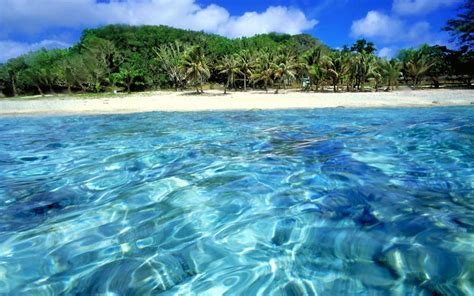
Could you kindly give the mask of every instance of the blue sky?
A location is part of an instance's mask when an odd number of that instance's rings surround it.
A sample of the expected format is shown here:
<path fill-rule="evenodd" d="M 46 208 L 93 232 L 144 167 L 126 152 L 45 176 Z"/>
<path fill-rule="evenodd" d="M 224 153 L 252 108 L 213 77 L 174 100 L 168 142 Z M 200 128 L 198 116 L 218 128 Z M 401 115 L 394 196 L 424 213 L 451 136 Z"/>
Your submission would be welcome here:
<path fill-rule="evenodd" d="M 345 44 L 349 45 L 359 38 L 364 38 L 375 43 L 380 56 L 393 56 L 401 48 L 418 46 L 423 43 L 449 45 L 449 36 L 441 30 L 447 19 L 455 17 L 457 8 L 462 0 L 264 0 L 241 0 L 235 1 L 213 0 L 26 0 L 0 0 L 0 62 L 32 50 L 42 48 L 66 47 L 78 41 L 82 29 L 113 23 L 165 25 L 189 29 L 202 30 L 231 37 L 250 36 L 254 34 L 274 31 L 293 34 L 305 32 L 313 35 L 332 47 L 341 47 Z"/>

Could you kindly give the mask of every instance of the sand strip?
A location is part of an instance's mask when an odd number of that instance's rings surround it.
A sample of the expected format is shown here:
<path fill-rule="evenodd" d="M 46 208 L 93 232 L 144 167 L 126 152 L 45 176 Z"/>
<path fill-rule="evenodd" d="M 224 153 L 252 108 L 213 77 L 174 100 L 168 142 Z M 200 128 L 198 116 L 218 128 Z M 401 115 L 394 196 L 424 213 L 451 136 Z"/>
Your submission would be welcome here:
<path fill-rule="evenodd" d="M 149 112 L 154 111 L 200 111 L 270 109 L 332 108 L 337 107 L 355 108 L 374 107 L 418 107 L 431 106 L 474 105 L 474 90 L 441 90 L 408 90 L 389 92 L 351 93 L 311 93 L 292 91 L 284 91 L 280 94 L 251 91 L 252 92 L 235 92 L 225 95 L 220 91 L 208 91 L 203 95 L 195 95 L 190 93 L 174 92 L 154 92 L 135 94 L 124 96 L 115 96 L 95 98 L 84 98 L 61 96 L 49 97 L 34 99 L 0 99 L 0 115 L 25 115 L 30 114 L 34 115 L 63 114 L 103 114 Z"/>

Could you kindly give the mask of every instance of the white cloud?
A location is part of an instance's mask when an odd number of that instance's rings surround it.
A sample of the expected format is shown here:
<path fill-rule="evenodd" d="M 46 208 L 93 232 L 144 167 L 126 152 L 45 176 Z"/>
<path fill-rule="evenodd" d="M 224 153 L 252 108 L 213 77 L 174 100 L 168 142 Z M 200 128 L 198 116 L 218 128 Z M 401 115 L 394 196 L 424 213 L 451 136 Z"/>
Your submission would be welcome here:
<path fill-rule="evenodd" d="M 74 29 L 114 23 L 137 25 L 145 24 L 152 25 L 167 25 L 184 29 L 202 30 L 213 33 L 217 33 L 231 37 L 249 36 L 260 33 L 277 32 L 295 34 L 312 28 L 317 24 L 316 20 L 308 19 L 301 10 L 280 6 L 267 8 L 265 12 L 248 12 L 240 16 L 233 16 L 224 8 L 214 4 L 204 7 L 197 4 L 196 0 L 113 0 L 108 3 L 98 3 L 94 0 L 46 0 L 42 1 L 20 0 L 0 0 L 0 36 L 8 36 L 17 33 L 37 34 L 52 29 Z"/>
<path fill-rule="evenodd" d="M 385 58 L 390 59 L 394 56 L 395 52 L 392 48 L 386 47 L 384 47 L 377 52 L 377 56 L 382 57 L 380 58 Z"/>
<path fill-rule="evenodd" d="M 393 11 L 401 15 L 413 15 L 426 14 L 431 12 L 443 6 L 448 6 L 456 4 L 461 2 L 461 0 L 394 0 L 392 7 Z"/>
<path fill-rule="evenodd" d="M 35 43 L 27 43 L 17 42 L 9 40 L 0 40 L 0 62 L 8 61 L 7 60 L 29 52 L 38 50 L 42 48 L 48 49 L 59 48 L 65 48 L 70 46 L 70 44 L 55 40 L 45 40 Z"/>
<path fill-rule="evenodd" d="M 375 39 L 383 43 L 387 44 L 404 42 L 414 46 L 424 43 L 432 44 L 440 41 L 439 37 L 431 32 L 429 23 L 423 21 L 412 24 L 408 24 L 397 17 L 387 15 L 378 11 L 369 11 L 364 18 L 354 21 L 351 28 L 351 36 L 355 38 L 366 38 Z"/>
<path fill-rule="evenodd" d="M 352 24 L 351 30 L 351 34 L 355 37 L 377 38 L 388 39 L 392 38 L 397 35 L 402 31 L 403 24 L 400 20 L 396 19 L 384 14 L 377 11 L 369 11 L 366 16 L 367 17 L 354 21 Z"/>
<path fill-rule="evenodd" d="M 308 19 L 301 10 L 282 6 L 268 7 L 264 12 L 247 12 L 240 16 L 233 16 L 223 7 L 213 4 L 203 7 L 197 4 L 197 0 L 112 0 L 107 3 L 98 3 L 94 0 L 44 0 L 40 1 L 22 0 L 0 0 L 0 61 L 43 47 L 49 48 L 56 47 L 67 47 L 66 43 L 60 41 L 46 40 L 31 44 L 12 41 L 18 34 L 26 34 L 32 36 L 40 36 L 47 35 L 52 31 L 64 31 L 109 24 L 152 25 L 166 25 L 184 29 L 201 30 L 230 37 L 252 36 L 256 34 L 274 32 L 296 34 L 312 28 L 317 24 L 316 20 Z"/>
<path fill-rule="evenodd" d="M 224 23 L 222 27 L 217 30 L 219 34 L 231 37 L 248 36 L 254 35 L 256 33 L 260 33 L 279 32 L 283 31 L 290 34 L 297 34 L 314 27 L 318 22 L 314 20 L 308 20 L 300 10 L 278 6 L 276 7 L 270 7 L 262 13 L 248 12 L 239 17 L 231 17 Z"/>

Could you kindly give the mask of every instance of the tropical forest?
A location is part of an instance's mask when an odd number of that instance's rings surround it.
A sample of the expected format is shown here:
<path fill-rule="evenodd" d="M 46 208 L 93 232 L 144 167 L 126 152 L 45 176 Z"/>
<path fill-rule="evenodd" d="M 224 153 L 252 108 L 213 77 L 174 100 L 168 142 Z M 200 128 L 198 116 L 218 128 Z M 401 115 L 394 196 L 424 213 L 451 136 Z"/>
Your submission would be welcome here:
<path fill-rule="evenodd" d="M 450 32 L 459 45 L 456 49 L 438 45 L 423 45 L 418 48 L 401 49 L 393 59 L 380 58 L 376 54 L 377 50 L 372 42 L 361 39 L 350 45 L 338 49 L 330 48 L 314 37 L 306 34 L 292 35 L 274 33 L 231 39 L 217 35 L 162 26 L 144 26 L 110 25 L 84 31 L 79 42 L 70 48 L 48 50 L 44 49 L 14 58 L 0 65 L 0 89 L 4 96 L 41 95 L 59 93 L 135 92 L 149 90 L 193 90 L 198 93 L 203 93 L 205 89 L 221 89 L 226 93 L 228 89 L 244 91 L 251 89 L 279 92 L 283 88 L 300 88 L 304 91 L 349 91 L 390 91 L 402 84 L 412 88 L 431 87 L 470 87 L 474 73 L 474 58 L 472 29 L 472 4 L 467 3 L 458 19 L 450 20 L 444 29 Z"/>

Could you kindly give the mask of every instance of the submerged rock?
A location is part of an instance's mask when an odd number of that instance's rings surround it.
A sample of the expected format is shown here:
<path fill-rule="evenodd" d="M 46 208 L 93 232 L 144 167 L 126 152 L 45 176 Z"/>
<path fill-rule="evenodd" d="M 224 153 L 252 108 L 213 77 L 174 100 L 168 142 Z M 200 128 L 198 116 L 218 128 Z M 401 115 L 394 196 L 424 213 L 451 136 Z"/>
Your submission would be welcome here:
<path fill-rule="evenodd" d="M 283 296 L 284 295 L 293 296 L 306 295 L 310 296 L 311 295 L 317 295 L 316 291 L 314 289 L 310 284 L 305 281 L 298 281 L 292 280 L 282 287 L 281 291 Z"/>
<path fill-rule="evenodd" d="M 306 252 L 316 257 L 332 257 L 341 259 L 354 261 L 367 260 L 372 261 L 386 246 L 389 242 L 385 240 L 383 233 L 371 233 L 365 232 L 355 229 L 346 229 L 323 227 L 314 227 L 307 230 L 306 235 L 301 247 L 301 251 Z"/>
<path fill-rule="evenodd" d="M 295 224 L 295 219 L 286 217 L 281 220 L 279 220 L 275 226 L 274 231 L 274 233 L 272 239 L 273 244 L 277 245 L 278 246 L 282 245 L 288 242 L 290 239 L 293 228 Z"/>
<path fill-rule="evenodd" d="M 58 214 L 65 214 L 66 207 L 69 211 L 74 210 L 69 206 L 77 205 L 81 198 L 76 192 L 65 189 L 60 189 L 60 190 L 45 192 L 39 192 L 23 198 L 7 206 L 3 209 L 6 215 L 3 216 L 4 222 L 0 227 L 0 228 L 5 230 L 10 228 L 23 229 L 34 227 L 46 219 Z"/>
<path fill-rule="evenodd" d="M 112 293 L 116 293 L 122 295 L 141 295 L 166 291 L 185 280 L 195 273 L 189 270 L 189 265 L 184 263 L 184 258 L 167 255 L 161 255 L 144 260 L 134 259 L 121 259 L 102 265 L 89 274 L 82 276 L 80 280 L 71 286 L 74 286 L 69 292 L 73 294 L 77 293 L 90 295 Z"/>
<path fill-rule="evenodd" d="M 382 253 L 382 255 L 376 260 L 402 277 L 406 282 L 417 285 L 423 283 L 433 287 L 449 285 L 458 280 L 462 275 L 464 271 L 465 260 L 459 255 L 452 252 L 432 247 L 427 247 L 419 245 L 396 245 Z"/>
<path fill-rule="evenodd" d="M 388 269 L 373 263 L 374 262 L 357 262 L 355 263 L 349 263 L 347 267 L 347 271 L 353 278 L 361 281 L 365 285 L 370 287 L 383 288 L 387 289 L 395 285 L 398 279 L 397 275 L 393 273 Z"/>

